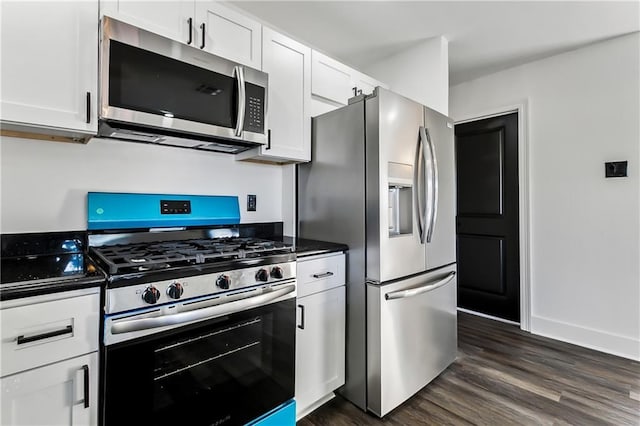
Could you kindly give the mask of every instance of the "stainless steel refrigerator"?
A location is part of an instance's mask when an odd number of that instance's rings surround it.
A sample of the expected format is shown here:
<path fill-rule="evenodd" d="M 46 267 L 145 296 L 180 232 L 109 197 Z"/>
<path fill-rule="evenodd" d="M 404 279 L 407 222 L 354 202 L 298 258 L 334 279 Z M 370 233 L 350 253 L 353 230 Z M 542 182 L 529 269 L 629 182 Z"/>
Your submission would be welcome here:
<path fill-rule="evenodd" d="M 359 407 L 382 417 L 424 387 L 454 361 L 457 351 L 454 145 L 452 119 L 386 89 L 377 88 L 372 95 L 353 98 L 349 105 L 314 118 L 312 124 L 312 162 L 298 166 L 298 237 L 348 244 L 347 265 L 347 326 L 346 383 L 339 392 Z"/>

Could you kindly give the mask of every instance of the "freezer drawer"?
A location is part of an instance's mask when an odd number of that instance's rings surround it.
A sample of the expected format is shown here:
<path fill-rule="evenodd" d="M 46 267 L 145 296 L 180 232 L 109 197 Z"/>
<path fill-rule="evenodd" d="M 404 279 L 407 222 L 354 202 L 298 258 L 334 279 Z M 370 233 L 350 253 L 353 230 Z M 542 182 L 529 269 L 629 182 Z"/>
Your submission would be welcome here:
<path fill-rule="evenodd" d="M 367 285 L 367 344 L 368 348 L 367 371 L 367 409 L 381 417 L 385 415 L 410 397 L 436 377 L 456 359 L 457 345 L 456 286 L 456 266 L 452 265 L 442 269 L 385 285 Z"/>

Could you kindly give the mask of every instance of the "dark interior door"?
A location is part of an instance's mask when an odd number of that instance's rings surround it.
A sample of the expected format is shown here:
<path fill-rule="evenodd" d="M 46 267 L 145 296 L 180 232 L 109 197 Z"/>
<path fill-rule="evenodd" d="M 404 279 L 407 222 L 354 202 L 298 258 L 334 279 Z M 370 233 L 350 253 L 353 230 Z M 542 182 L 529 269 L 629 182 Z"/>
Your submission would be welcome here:
<path fill-rule="evenodd" d="M 520 318 L 518 167 L 518 117 L 516 112 L 506 115 L 455 125 L 457 184 L 457 251 L 458 273 L 458 303 L 459 307 L 518 322 Z"/>

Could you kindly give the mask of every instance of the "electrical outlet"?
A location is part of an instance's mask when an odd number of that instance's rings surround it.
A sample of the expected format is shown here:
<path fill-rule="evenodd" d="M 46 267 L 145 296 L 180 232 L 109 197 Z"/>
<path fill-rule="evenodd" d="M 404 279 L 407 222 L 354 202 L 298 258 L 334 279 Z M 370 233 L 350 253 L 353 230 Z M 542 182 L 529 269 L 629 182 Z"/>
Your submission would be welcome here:
<path fill-rule="evenodd" d="M 247 196 L 247 211 L 256 211 L 257 205 L 257 199 L 256 195 L 251 194 Z"/>
<path fill-rule="evenodd" d="M 620 161 L 616 162 L 605 162 L 605 178 L 614 177 L 627 177 L 627 169 L 628 161 Z"/>

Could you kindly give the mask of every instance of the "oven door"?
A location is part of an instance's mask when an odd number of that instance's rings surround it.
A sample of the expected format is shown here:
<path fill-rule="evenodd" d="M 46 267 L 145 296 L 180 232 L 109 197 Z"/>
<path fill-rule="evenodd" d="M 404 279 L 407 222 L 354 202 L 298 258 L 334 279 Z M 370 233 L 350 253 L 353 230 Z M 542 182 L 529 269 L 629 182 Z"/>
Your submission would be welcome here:
<path fill-rule="evenodd" d="M 187 134 L 208 136 L 264 144 L 266 139 L 267 74 L 141 29 L 108 17 L 103 17 L 101 55 L 101 89 L 100 118 L 110 123 L 125 123 Z"/>
<path fill-rule="evenodd" d="M 104 393 L 103 425 L 143 424 L 148 425 L 242 425 L 292 399 L 294 395 L 295 349 L 295 291 L 275 301 L 248 309 L 229 312 L 223 315 L 104 347 L 103 389 Z"/>

